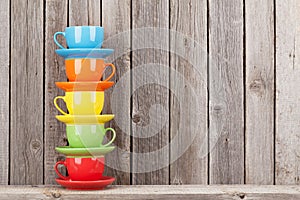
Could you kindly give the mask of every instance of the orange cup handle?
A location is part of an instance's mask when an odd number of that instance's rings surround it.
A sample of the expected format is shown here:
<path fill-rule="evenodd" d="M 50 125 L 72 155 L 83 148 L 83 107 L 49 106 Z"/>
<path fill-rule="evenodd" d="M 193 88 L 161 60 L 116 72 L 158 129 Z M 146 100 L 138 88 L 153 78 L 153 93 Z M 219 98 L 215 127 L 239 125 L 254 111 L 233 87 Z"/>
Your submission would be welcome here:
<path fill-rule="evenodd" d="M 69 176 L 64 176 L 60 173 L 58 169 L 58 165 L 64 165 L 66 168 L 66 164 L 65 161 L 58 161 L 55 165 L 55 167 L 54 168 L 57 174 L 60 178 L 64 180 L 68 180 L 69 178 Z"/>
<path fill-rule="evenodd" d="M 112 72 L 109 77 L 104 80 L 105 81 L 103 82 L 108 81 L 114 76 L 116 70 L 114 65 L 111 63 L 107 63 L 104 65 L 108 66 L 111 66 L 112 70 Z"/>

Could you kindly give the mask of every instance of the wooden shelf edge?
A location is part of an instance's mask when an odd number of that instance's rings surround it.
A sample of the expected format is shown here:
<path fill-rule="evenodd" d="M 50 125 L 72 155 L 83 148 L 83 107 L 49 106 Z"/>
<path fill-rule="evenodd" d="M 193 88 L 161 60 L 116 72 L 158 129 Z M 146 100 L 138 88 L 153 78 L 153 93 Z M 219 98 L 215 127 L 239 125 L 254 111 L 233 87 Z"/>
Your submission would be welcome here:
<path fill-rule="evenodd" d="M 0 199 L 58 199 L 92 199 L 96 198 L 107 199 L 180 199 L 199 199 L 199 198 L 208 200 L 213 199 L 262 199 L 266 200 L 283 199 L 300 199 L 300 185 L 290 185 L 292 186 L 284 185 L 232 185 L 142 185 L 144 186 L 139 185 L 131 186 L 127 185 L 119 186 L 111 186 L 104 190 L 92 191 L 76 191 L 67 190 L 58 186 L 47 186 L 43 185 L 39 186 L 31 186 L 11 185 L 9 186 L 0 186 Z"/>

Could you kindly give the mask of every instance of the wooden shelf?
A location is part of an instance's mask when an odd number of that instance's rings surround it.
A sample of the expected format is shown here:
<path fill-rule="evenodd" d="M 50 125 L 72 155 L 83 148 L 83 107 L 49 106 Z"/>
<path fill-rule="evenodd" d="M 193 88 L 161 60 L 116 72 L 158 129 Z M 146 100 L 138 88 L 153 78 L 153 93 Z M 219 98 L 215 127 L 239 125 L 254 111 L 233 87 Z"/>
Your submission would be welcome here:
<path fill-rule="evenodd" d="M 23 186 L 15 185 L 13 186 L 0 186 L 0 199 L 32 199 L 96 199 L 94 198 L 100 199 L 152 199 L 205 199 L 209 200 L 224 199 L 262 199 L 266 200 L 283 199 L 300 199 L 300 186 L 286 186 L 272 185 L 268 186 L 240 185 L 154 185 L 132 186 L 111 186 L 104 190 L 96 191 L 73 191 L 64 189 L 58 186 Z"/>

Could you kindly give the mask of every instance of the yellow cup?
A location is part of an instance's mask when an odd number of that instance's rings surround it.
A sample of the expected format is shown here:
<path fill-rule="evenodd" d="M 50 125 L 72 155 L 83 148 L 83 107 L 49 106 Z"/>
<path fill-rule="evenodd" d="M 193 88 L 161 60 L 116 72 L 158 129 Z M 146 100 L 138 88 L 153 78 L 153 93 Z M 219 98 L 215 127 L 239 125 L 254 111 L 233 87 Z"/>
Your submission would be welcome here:
<path fill-rule="evenodd" d="M 66 92 L 66 96 L 57 96 L 54 100 L 54 104 L 57 109 L 64 115 L 68 115 L 68 113 L 64 112 L 58 105 L 56 100 L 61 99 L 66 103 L 69 114 L 74 115 L 98 115 L 101 113 L 104 103 L 104 92 L 90 92 L 84 91 L 86 92 L 75 91 L 77 92 Z"/>

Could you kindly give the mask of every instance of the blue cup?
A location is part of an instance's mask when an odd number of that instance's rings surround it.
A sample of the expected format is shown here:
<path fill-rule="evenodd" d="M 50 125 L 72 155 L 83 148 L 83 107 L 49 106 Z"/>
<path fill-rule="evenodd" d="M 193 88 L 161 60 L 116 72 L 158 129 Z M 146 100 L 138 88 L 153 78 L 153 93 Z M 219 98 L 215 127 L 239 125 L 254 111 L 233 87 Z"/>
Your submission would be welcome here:
<path fill-rule="evenodd" d="M 56 32 L 54 35 L 54 41 L 61 49 L 65 49 L 65 47 L 60 44 L 57 40 L 57 35 L 61 35 L 65 37 L 68 48 L 101 48 L 104 38 L 104 29 L 103 27 L 95 26 L 73 26 L 69 27 L 66 27 L 65 32 Z"/>

